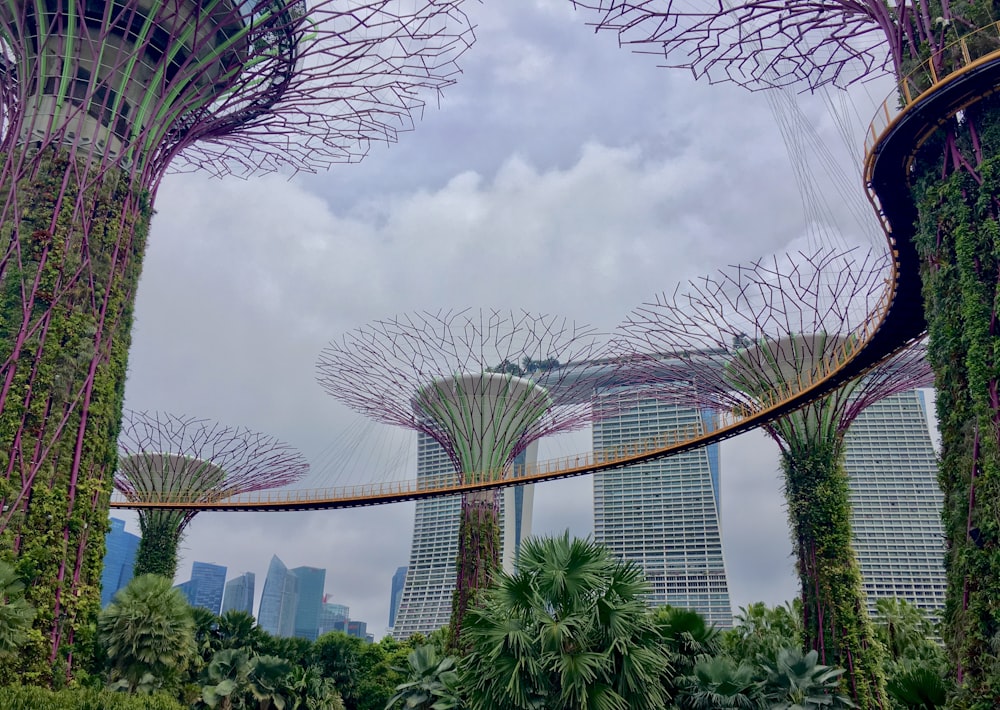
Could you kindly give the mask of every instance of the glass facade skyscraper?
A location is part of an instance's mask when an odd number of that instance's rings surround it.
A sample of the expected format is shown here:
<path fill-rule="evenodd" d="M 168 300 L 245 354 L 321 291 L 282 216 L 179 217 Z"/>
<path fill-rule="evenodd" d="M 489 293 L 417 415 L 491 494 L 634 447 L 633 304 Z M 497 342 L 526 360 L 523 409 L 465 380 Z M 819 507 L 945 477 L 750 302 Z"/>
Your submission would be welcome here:
<path fill-rule="evenodd" d="M 402 598 L 402 593 L 408 568 L 405 565 L 397 568 L 392 578 L 389 611 L 389 625 L 390 629 L 394 627 L 396 615 Z"/>
<path fill-rule="evenodd" d="M 106 535 L 106 552 L 101 580 L 101 600 L 102 608 L 110 604 L 118 590 L 127 585 L 132 580 L 136 554 L 140 540 L 139 536 L 125 531 L 125 521 L 117 518 L 110 518 L 110 530 Z"/>
<path fill-rule="evenodd" d="M 321 636 L 326 633 L 334 631 L 346 632 L 346 625 L 349 619 L 349 606 L 334 603 L 329 601 L 330 595 L 324 595 L 319 617 L 319 624 L 318 635 Z"/>
<path fill-rule="evenodd" d="M 262 593 L 257 620 L 260 627 L 271 635 L 289 637 L 294 635 L 298 590 L 296 577 L 275 554 L 270 562 Z"/>
<path fill-rule="evenodd" d="M 226 583 L 223 598 L 221 613 L 229 611 L 242 611 L 252 615 L 255 590 L 255 573 L 247 572 Z"/>
<path fill-rule="evenodd" d="M 410 560 L 392 633 L 394 638 L 404 640 L 416 632 L 426 635 L 448 624 L 450 619 L 453 592 L 455 588 L 458 528 L 461 500 L 460 495 L 417 501 Z M 502 535 L 501 559 L 505 570 L 512 571 L 516 552 L 522 539 L 530 535 L 534 489 L 531 485 L 505 488 L 500 491 Z M 455 477 L 454 465 L 437 442 L 425 434 L 418 432 L 417 449 L 417 480 L 426 482 L 442 476 Z M 515 460 L 515 465 L 535 462 L 537 445 L 533 444 Z"/>
<path fill-rule="evenodd" d="M 695 610 L 720 629 L 732 627 L 732 612 L 720 530 L 720 466 L 718 444 L 645 463 L 594 475 L 594 538 L 620 558 L 637 562 L 644 570 L 652 591 L 648 599 L 653 606 L 666 605 Z M 595 450 L 611 449 L 631 441 L 650 439 L 671 431 L 695 427 L 709 430 L 714 426 L 711 413 L 645 398 L 635 390 L 619 390 L 602 396 L 615 398 L 618 414 L 593 425 L 593 445 Z"/>
<path fill-rule="evenodd" d="M 922 391 L 912 390 L 889 397 L 866 408 L 852 424 L 847 433 L 845 462 L 851 491 L 854 540 L 870 611 L 879 597 L 899 597 L 911 602 L 937 619 L 943 609 L 946 585 L 944 563 L 945 548 L 941 516 L 943 498 L 937 482 L 937 464 L 928 423 L 926 403 Z"/>
<path fill-rule="evenodd" d="M 294 636 L 314 640 L 318 637 L 319 619 L 324 592 L 326 569 L 303 566 L 291 570 L 297 581 L 297 591 L 296 608 L 294 620 Z"/>
<path fill-rule="evenodd" d="M 191 580 L 178 586 L 183 592 L 192 606 L 199 607 L 206 609 L 214 614 L 219 614 L 223 598 L 227 568 L 219 565 L 195 561 L 192 565 Z"/>

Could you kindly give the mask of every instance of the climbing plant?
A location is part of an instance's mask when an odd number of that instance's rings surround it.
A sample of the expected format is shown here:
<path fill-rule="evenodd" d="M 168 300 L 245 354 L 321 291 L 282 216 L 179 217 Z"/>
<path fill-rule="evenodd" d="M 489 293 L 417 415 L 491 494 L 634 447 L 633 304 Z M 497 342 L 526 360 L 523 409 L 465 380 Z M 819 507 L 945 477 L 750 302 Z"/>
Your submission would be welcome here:
<path fill-rule="evenodd" d="M 155 574 L 173 578 L 176 572 L 178 557 L 178 548 L 182 534 L 183 514 L 168 510 L 150 510 L 143 512 L 140 518 L 141 539 L 137 551 L 134 572 L 137 576 L 143 574 Z"/>
<path fill-rule="evenodd" d="M 5 156 L 8 163 L 22 161 L 33 168 L 21 171 L 19 179 L 0 188 L 0 197 L 16 205 L 17 218 L 0 225 L 0 452 L 2 508 L 0 515 L 0 554 L 13 562 L 27 583 L 26 598 L 38 611 L 34 634 L 16 658 L 0 660 L 0 667 L 10 665 L 26 682 L 58 682 L 66 676 L 76 648 L 87 648 L 100 602 L 100 579 L 112 473 L 117 459 L 116 443 L 123 399 L 134 295 L 150 216 L 147 198 L 114 169 L 93 176 L 84 162 L 72 160 L 64 152 L 47 149 L 43 153 Z"/>
<path fill-rule="evenodd" d="M 493 576 L 500 570 L 500 529 L 497 496 L 495 491 L 463 493 L 459 524 L 459 536 L 456 566 L 456 588 L 453 593 L 452 613 L 449 627 L 449 650 L 459 654 L 467 648 L 467 643 L 462 640 L 462 631 L 466 614 L 475 603 L 477 594 L 489 587 Z"/>
<path fill-rule="evenodd" d="M 924 146 L 913 172 L 913 195 L 918 207 L 916 243 L 922 262 L 923 296 L 929 331 L 928 356 L 936 373 L 937 395 L 936 405 L 942 444 L 939 477 L 944 497 L 943 520 L 946 532 L 948 593 L 942 632 L 958 685 L 954 707 L 991 709 L 1000 696 L 1000 611 L 995 604 L 1000 595 L 1000 372 L 998 311 L 1000 256 L 1000 102 L 990 98 L 968 108 L 960 119 L 953 119 Z"/>

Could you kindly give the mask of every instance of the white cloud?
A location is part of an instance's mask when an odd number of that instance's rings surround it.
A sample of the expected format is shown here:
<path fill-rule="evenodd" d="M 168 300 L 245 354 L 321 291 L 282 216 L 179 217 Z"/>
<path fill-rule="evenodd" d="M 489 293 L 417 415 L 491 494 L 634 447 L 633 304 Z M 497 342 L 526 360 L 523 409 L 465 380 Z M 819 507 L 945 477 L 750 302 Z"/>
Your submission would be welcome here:
<path fill-rule="evenodd" d="M 384 447 L 352 438 L 358 417 L 337 404 L 314 383 L 314 360 L 327 341 L 372 319 L 425 308 L 493 306 L 560 314 L 610 330 L 629 309 L 681 281 L 801 243 L 807 228 L 780 136 L 762 98 L 729 88 L 694 85 L 685 75 L 656 68 L 653 58 L 632 56 L 593 32 L 559 2 L 472 6 L 480 42 L 468 55 L 460 82 L 397 147 L 375 146 L 366 162 L 321 176 L 215 181 L 194 175 L 173 176 L 162 185 L 140 292 L 127 393 L 129 406 L 210 417 L 273 434 L 302 449 L 323 474 L 353 477 L 399 468 L 388 457 L 365 461 L 357 452 Z M 272 553 L 290 565 L 325 566 L 328 590 L 379 634 L 386 623 L 390 578 L 397 565 L 406 564 L 413 519 L 412 504 L 380 508 L 295 514 L 202 514 L 191 525 L 180 573 L 186 575 L 194 558 L 229 565 L 230 576 L 255 570 L 260 588 Z M 780 601 L 795 591 L 774 451 L 759 435 L 726 443 L 723 453 L 723 525 L 734 602 Z M 536 502 L 535 531 L 589 533 L 592 527 L 589 478 L 542 485 Z M 753 499 L 753 508 L 733 503 Z"/>

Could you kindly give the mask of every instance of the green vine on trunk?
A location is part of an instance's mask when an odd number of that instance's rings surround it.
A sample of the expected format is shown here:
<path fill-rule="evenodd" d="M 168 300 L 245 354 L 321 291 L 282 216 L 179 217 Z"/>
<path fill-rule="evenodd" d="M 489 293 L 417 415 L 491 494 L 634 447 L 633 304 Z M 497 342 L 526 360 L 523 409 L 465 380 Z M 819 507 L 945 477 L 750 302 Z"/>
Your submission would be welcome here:
<path fill-rule="evenodd" d="M 47 151 L 22 156 L 27 169 L 2 192 L 8 205 L 15 205 L 18 217 L 0 225 L 0 253 L 6 256 L 0 276 L 0 362 L 7 362 L 0 375 L 10 385 L 0 413 L 0 440 L 3 502 L 8 516 L 0 533 L 0 555 L 12 561 L 29 584 L 25 598 L 39 610 L 31 640 L 16 657 L 0 663 L 0 682 L 18 676 L 21 682 L 59 685 L 65 682 L 75 658 L 86 657 L 93 642 L 94 621 L 100 606 L 100 580 L 112 476 L 115 467 L 134 299 L 151 212 L 146 194 L 132 186 L 116 169 L 93 175 L 63 152 Z M 19 155 L 1 157 L 16 164 Z"/>
<path fill-rule="evenodd" d="M 500 527 L 495 491 L 470 492 L 463 495 L 459 528 L 459 541 L 456 565 L 457 583 L 453 598 L 452 613 L 449 628 L 448 648 L 451 653 L 462 654 L 467 648 L 462 636 L 462 631 L 468 610 L 475 605 L 477 594 L 489 586 L 495 571 L 500 567 Z"/>
<path fill-rule="evenodd" d="M 882 664 L 884 651 L 875 639 L 874 629 L 868 616 L 860 571 L 852 541 L 850 493 L 847 473 L 844 468 L 842 438 L 836 435 L 826 440 L 793 441 L 782 451 L 782 467 L 785 474 L 786 495 L 802 592 L 804 619 L 804 644 L 807 650 L 817 649 L 821 663 L 847 669 L 842 681 L 844 691 L 860 708 L 888 708 Z"/>
<path fill-rule="evenodd" d="M 175 575 L 178 561 L 178 549 L 182 534 L 182 528 L 184 521 L 184 514 L 176 511 L 164 510 L 147 510 L 140 513 L 141 538 L 137 551 L 133 575 L 155 574 L 172 579 Z"/>
<path fill-rule="evenodd" d="M 957 693 L 948 701 L 951 708 L 986 710 L 1000 706 L 1000 582 L 1000 385 L 1000 329 L 997 315 L 1000 310 L 1000 222 L 1000 102 L 991 97 L 967 109 L 961 120 L 953 119 L 926 143 L 914 166 L 913 193 L 918 209 L 916 244 L 922 260 L 923 295 L 929 332 L 928 356 L 936 374 L 937 412 L 942 444 L 939 479 L 944 495 L 943 519 L 947 546 L 946 564 L 948 587 L 943 636 L 959 684 Z"/>

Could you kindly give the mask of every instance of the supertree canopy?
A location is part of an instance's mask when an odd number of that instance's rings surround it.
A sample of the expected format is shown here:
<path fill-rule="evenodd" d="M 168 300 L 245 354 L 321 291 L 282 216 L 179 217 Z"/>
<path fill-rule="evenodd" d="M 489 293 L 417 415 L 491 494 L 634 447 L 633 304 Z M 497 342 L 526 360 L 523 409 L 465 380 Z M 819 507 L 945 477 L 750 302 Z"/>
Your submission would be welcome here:
<path fill-rule="evenodd" d="M 1000 584 L 1000 405 L 1000 350 L 995 345 L 1000 329 L 997 306 L 1000 296 L 1000 97 L 985 80 L 964 94 L 961 110 L 910 112 L 934 131 L 913 150 L 917 156 L 907 168 L 908 190 L 917 213 L 914 242 L 921 264 L 929 358 L 935 373 L 938 417 L 942 440 L 940 480 L 945 500 L 944 524 L 947 548 L 948 592 L 942 633 L 958 683 L 952 705 L 988 709 L 1000 702 Z M 668 65 L 691 68 L 695 75 L 756 88 L 788 84 L 810 89 L 827 84 L 843 86 L 888 71 L 896 78 L 900 104 L 920 101 L 928 107 L 943 78 L 966 66 L 995 64 L 1000 46 L 1000 5 L 982 0 L 955 2 L 948 0 L 797 0 L 696 3 L 685 0 L 584 0 L 575 4 L 596 12 L 598 28 L 618 32 L 621 43 L 665 57 Z"/>
<path fill-rule="evenodd" d="M 461 482 L 469 484 L 495 482 L 509 473 L 509 465 L 530 443 L 548 434 L 571 430 L 587 424 L 599 411 L 591 406 L 594 379 L 579 377 L 581 364 L 599 358 L 603 346 L 594 330 L 559 318 L 510 312 L 461 310 L 414 314 L 375 322 L 350 333 L 323 349 L 317 366 L 319 382 L 331 395 L 355 410 L 378 421 L 422 432 L 438 442 L 453 464 Z M 451 625 L 451 645 L 460 649 L 462 621 L 476 591 L 484 587 L 499 564 L 499 509 L 495 488 L 463 492 L 459 528 L 457 575 Z"/>
<path fill-rule="evenodd" d="M 391 140 L 421 105 L 420 89 L 436 90 L 452 81 L 455 59 L 472 35 L 456 0 L 317 0 L 168 0 L 4 0 L 0 5 L 0 361 L 0 553 L 15 559 L 28 584 L 27 597 L 40 610 L 35 625 L 44 641 L 19 656 L 19 671 L 36 681 L 70 669 L 72 629 L 88 627 L 87 619 L 98 610 L 101 554 L 122 403 L 134 299 L 156 190 L 167 169 L 203 169 L 216 175 L 316 169 L 362 156 L 371 140 Z"/>
<path fill-rule="evenodd" d="M 883 295 L 886 258 L 854 259 L 851 253 L 824 252 L 761 261 L 704 278 L 636 309 L 621 327 L 620 347 L 651 396 L 744 414 L 762 410 L 822 379 L 844 361 L 865 331 L 868 314 L 878 307 Z M 931 375 L 921 347 L 911 346 L 825 397 L 768 423 L 765 428 L 780 446 L 788 508 L 805 615 L 805 645 L 818 651 L 822 663 L 845 668 L 844 689 L 861 708 L 888 708 L 880 652 L 868 617 L 860 572 L 851 537 L 849 489 L 843 462 L 843 439 L 849 424 L 869 405 L 894 393 L 929 384 Z"/>
<path fill-rule="evenodd" d="M 119 440 L 121 459 L 114 477 L 114 485 L 128 500 L 197 503 L 222 499 L 242 493 L 283 486 L 300 480 L 309 470 L 309 465 L 300 453 L 272 437 L 242 428 L 227 427 L 207 420 L 155 412 L 151 413 L 125 410 Z M 178 545 L 185 529 L 198 511 L 194 509 L 144 509 L 139 514 L 142 535 L 136 558 L 135 575 L 153 573 L 173 578 L 176 571 Z"/>

